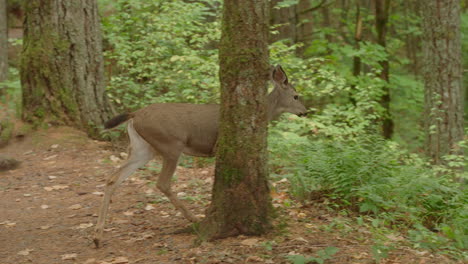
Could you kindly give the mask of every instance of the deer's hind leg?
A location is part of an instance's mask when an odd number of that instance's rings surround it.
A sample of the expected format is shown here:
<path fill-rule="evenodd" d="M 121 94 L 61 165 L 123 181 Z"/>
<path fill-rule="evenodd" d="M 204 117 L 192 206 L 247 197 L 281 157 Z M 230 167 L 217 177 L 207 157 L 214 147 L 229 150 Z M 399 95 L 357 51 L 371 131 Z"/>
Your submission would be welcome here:
<path fill-rule="evenodd" d="M 104 196 L 101 205 L 99 212 L 98 219 L 93 240 L 96 246 L 99 247 L 102 239 L 104 225 L 108 211 L 110 201 L 112 195 L 120 184 L 131 175 L 139 168 L 143 166 L 154 157 L 154 150 L 134 129 L 132 120 L 130 120 L 127 128 L 130 141 L 130 154 L 125 164 L 121 167 L 107 179 Z"/>
<path fill-rule="evenodd" d="M 163 156 L 163 165 L 161 173 L 158 179 L 157 186 L 160 191 L 166 195 L 171 202 L 183 215 L 187 219 L 192 222 L 198 222 L 198 220 L 185 206 L 178 198 L 177 195 L 172 192 L 171 187 L 171 183 L 172 177 L 176 169 L 178 162 L 178 157 Z"/>

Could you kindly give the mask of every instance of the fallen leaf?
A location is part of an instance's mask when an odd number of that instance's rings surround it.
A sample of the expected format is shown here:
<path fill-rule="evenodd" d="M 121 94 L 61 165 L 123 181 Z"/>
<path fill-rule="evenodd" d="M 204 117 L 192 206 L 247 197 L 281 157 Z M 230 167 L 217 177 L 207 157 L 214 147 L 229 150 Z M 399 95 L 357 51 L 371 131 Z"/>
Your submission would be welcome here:
<path fill-rule="evenodd" d="M 154 194 L 156 192 L 152 189 L 149 189 L 144 192 L 148 195 Z"/>
<path fill-rule="evenodd" d="M 147 209 L 147 211 L 155 209 L 155 207 L 153 205 L 149 204 L 147 204 L 145 208 L 146 211 Z"/>
<path fill-rule="evenodd" d="M 46 226 L 41 226 L 40 229 L 45 230 L 49 229 L 51 226 L 45 225 Z"/>
<path fill-rule="evenodd" d="M 15 227 L 16 225 L 16 223 L 12 222 L 10 222 L 6 224 L 6 227 L 10 228 L 11 227 Z"/>
<path fill-rule="evenodd" d="M 96 263 L 96 259 L 94 258 L 90 258 L 92 259 L 88 259 L 82 264 L 91 264 Z"/>
<path fill-rule="evenodd" d="M 76 210 L 80 209 L 83 207 L 79 204 L 75 204 L 71 206 L 70 205 L 69 209 Z"/>
<path fill-rule="evenodd" d="M 295 238 L 294 239 L 294 240 L 303 242 L 307 243 L 310 242 L 302 237 L 297 237 Z"/>
<path fill-rule="evenodd" d="M 120 264 L 127 263 L 129 262 L 128 258 L 124 257 L 118 257 L 111 262 L 114 264 Z"/>
<path fill-rule="evenodd" d="M 75 253 L 70 253 L 72 254 L 67 254 L 61 255 L 61 259 L 64 260 L 72 260 L 76 258 L 77 256 L 77 254 Z"/>
<path fill-rule="evenodd" d="M 288 182 L 288 179 L 287 178 L 283 178 L 280 180 L 275 182 L 278 183 L 284 183 Z"/>
<path fill-rule="evenodd" d="M 13 222 L 6 220 L 8 221 L 0 222 L 0 225 L 6 225 L 17 224 Z"/>
<path fill-rule="evenodd" d="M 298 213 L 297 216 L 299 218 L 305 218 L 307 215 L 306 214 L 301 212 L 302 213 Z"/>
<path fill-rule="evenodd" d="M 85 229 L 93 226 L 93 223 L 85 223 L 81 224 L 78 226 L 74 228 L 76 229 Z"/>
<path fill-rule="evenodd" d="M 51 180 L 54 179 L 58 178 L 56 177 L 58 176 L 51 176 L 53 175 L 47 177 Z"/>
<path fill-rule="evenodd" d="M 93 192 L 92 194 L 100 196 L 103 196 L 104 194 L 104 192 L 103 192 L 95 191 L 97 192 Z"/>
<path fill-rule="evenodd" d="M 30 194 L 26 194 L 28 193 L 22 195 L 25 197 L 30 197 L 32 195 Z"/>
<path fill-rule="evenodd" d="M 50 148 L 55 149 L 59 147 L 59 144 L 53 144 L 53 146 L 52 144 Z"/>
<path fill-rule="evenodd" d="M 246 239 L 240 242 L 242 245 L 249 246 L 253 246 L 257 244 L 259 240 L 254 238 L 248 238 L 250 239 Z"/>
<path fill-rule="evenodd" d="M 65 185 L 55 185 L 51 187 L 55 190 L 60 190 L 69 188 L 69 186 Z"/>
<path fill-rule="evenodd" d="M 127 211 L 123 213 L 125 216 L 133 216 L 134 214 L 134 212 L 132 211 Z"/>
<path fill-rule="evenodd" d="M 390 234 L 386 235 L 387 238 L 392 241 L 401 241 L 405 239 L 401 236 L 400 236 L 393 234 Z"/>
<path fill-rule="evenodd" d="M 249 256 L 246 260 L 245 262 L 247 263 L 252 262 L 264 262 L 263 258 L 262 258 L 258 256 Z"/>
<path fill-rule="evenodd" d="M 56 158 L 58 155 L 56 154 L 54 155 L 52 155 L 43 159 L 44 160 L 46 161 L 49 160 Z"/>
<path fill-rule="evenodd" d="M 65 185 L 53 185 L 55 186 L 44 187 L 44 190 L 49 191 L 57 190 L 61 190 L 69 188 L 69 186 Z"/>
<path fill-rule="evenodd" d="M 45 205 L 41 205 L 41 209 L 48 209 L 49 207 L 50 206 L 43 204 Z"/>
<path fill-rule="evenodd" d="M 19 255 L 26 256 L 30 254 L 30 252 L 34 251 L 31 249 L 24 249 L 26 250 L 19 251 L 17 254 Z"/>
<path fill-rule="evenodd" d="M 120 160 L 121 159 L 115 156 L 116 155 L 112 155 L 108 158 L 113 162 L 119 162 Z"/>

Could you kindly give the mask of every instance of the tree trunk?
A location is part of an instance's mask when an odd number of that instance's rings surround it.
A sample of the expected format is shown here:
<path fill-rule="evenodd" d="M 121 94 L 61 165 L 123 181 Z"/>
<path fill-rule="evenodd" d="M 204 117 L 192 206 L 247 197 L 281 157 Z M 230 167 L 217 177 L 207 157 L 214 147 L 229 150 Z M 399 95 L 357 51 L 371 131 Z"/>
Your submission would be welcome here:
<path fill-rule="evenodd" d="M 434 164 L 443 164 L 442 156 L 449 154 L 460 154 L 461 150 L 456 143 L 463 139 L 463 106 L 462 75 L 460 21 L 460 0 L 437 0 L 425 2 L 421 7 L 423 15 L 423 71 L 425 87 L 426 134 L 427 138 L 426 147 L 427 154 Z"/>
<path fill-rule="evenodd" d="M 355 46 L 356 50 L 360 50 L 360 43 L 362 40 L 362 36 L 363 26 L 362 19 L 360 1 L 362 0 L 357 0 L 356 3 L 356 14 L 355 35 L 354 33 Z M 359 56 L 354 56 L 353 59 L 353 76 L 358 77 L 361 73 L 361 57 Z M 355 106 L 356 104 L 356 100 L 353 95 L 354 94 L 351 94 L 350 99 L 351 103 Z M 352 92 L 356 92 L 356 85 L 352 84 L 354 85 L 351 86 Z"/>
<path fill-rule="evenodd" d="M 278 40 L 289 39 L 291 44 L 294 44 L 296 40 L 297 30 L 296 23 L 297 25 L 296 14 L 295 16 L 296 9 L 295 5 L 287 7 L 279 8 L 280 9 L 274 7 L 283 0 L 271 0 L 270 9 L 271 16 L 270 19 L 270 24 L 273 26 L 277 26 L 276 28 L 277 34 L 272 34 L 270 42 L 272 43 L 278 41 Z"/>
<path fill-rule="evenodd" d="M 392 137 L 394 130 L 394 124 L 391 116 L 390 107 L 391 97 L 389 85 L 389 62 L 388 58 L 380 63 L 382 70 L 380 77 L 385 83 L 383 90 L 384 94 L 381 99 L 381 104 L 385 111 L 383 119 L 383 135 L 386 139 L 390 139 Z M 392 0 L 375 0 L 376 21 L 377 43 L 386 49 L 386 43 L 387 25 L 389 13 L 390 1 Z"/>
<path fill-rule="evenodd" d="M 269 195 L 267 163 L 267 108 L 266 104 L 267 84 L 269 77 L 268 46 L 268 0 L 262 0 L 253 1 L 247 0 L 226 0 L 224 3 L 222 33 L 220 49 L 221 114 L 214 185 L 211 204 L 205 219 L 201 224 L 200 234 L 207 239 L 214 239 L 241 234 L 256 235 L 264 233 L 270 229 L 269 215 L 271 208 L 271 200 Z"/>
<path fill-rule="evenodd" d="M 102 41 L 96 0 L 79 0 L 75 1 L 57 0 L 31 0 L 25 2 L 25 13 L 23 49 L 21 65 L 21 81 L 23 89 L 23 118 L 27 121 L 37 124 L 44 122 L 71 125 L 85 130 L 92 136 L 95 132 L 97 127 L 111 116 L 111 107 L 105 95 L 103 69 Z"/>
<path fill-rule="evenodd" d="M 7 5 L 6 0 L 0 0 L 0 82 L 4 81 L 7 79 L 8 71 L 8 38 L 7 15 Z M 2 92 L 2 90 L 0 86 L 0 95 Z"/>

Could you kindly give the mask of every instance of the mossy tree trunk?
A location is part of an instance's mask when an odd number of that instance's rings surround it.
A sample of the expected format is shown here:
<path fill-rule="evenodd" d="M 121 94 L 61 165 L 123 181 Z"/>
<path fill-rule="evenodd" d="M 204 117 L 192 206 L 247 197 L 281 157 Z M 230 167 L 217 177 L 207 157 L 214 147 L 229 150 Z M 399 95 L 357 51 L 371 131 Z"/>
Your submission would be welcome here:
<path fill-rule="evenodd" d="M 0 82 L 6 80 L 8 72 L 8 37 L 7 16 L 7 6 L 6 0 L 0 0 Z M 0 95 L 2 92 L 2 90 L 0 86 Z"/>
<path fill-rule="evenodd" d="M 103 68 L 102 43 L 99 19 L 96 0 L 31 0 L 25 2 L 25 14 L 23 48 L 21 64 L 21 80 L 23 91 L 23 119 L 36 124 L 46 122 L 70 125 L 83 129 L 92 135 L 96 132 L 96 127 L 111 116 L 111 107 L 105 95 Z"/>
<path fill-rule="evenodd" d="M 200 234 L 207 239 L 214 239 L 241 234 L 254 235 L 265 233 L 270 227 L 269 214 L 271 210 L 271 200 L 269 195 L 267 161 L 267 83 L 269 79 L 268 45 L 268 0 L 226 0 L 224 3 L 222 33 L 220 48 L 221 116 L 217 148 L 215 178 L 212 197 L 212 203 L 207 211 L 207 215 L 200 227 Z"/>
<path fill-rule="evenodd" d="M 421 7 L 423 15 L 423 75 L 425 84 L 426 130 L 427 139 L 426 146 L 427 154 L 435 164 L 443 164 L 443 156 L 449 154 L 461 154 L 461 150 L 456 144 L 463 139 L 463 102 L 461 36 L 460 27 L 460 0 L 435 0 L 425 2 Z"/>

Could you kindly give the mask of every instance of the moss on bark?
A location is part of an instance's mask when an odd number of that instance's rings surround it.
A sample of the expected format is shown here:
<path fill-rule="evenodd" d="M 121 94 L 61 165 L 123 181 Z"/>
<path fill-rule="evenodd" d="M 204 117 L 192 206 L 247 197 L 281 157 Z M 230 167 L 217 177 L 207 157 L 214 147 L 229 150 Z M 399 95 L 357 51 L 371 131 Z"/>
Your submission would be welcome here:
<path fill-rule="evenodd" d="M 213 189 L 212 203 L 207 212 L 207 216 L 201 224 L 198 232 L 203 239 L 214 239 L 241 234 L 252 235 L 258 235 L 266 232 L 271 227 L 269 219 L 271 208 L 268 183 L 266 140 L 267 132 L 267 109 L 266 105 L 267 83 L 269 74 L 268 51 L 268 12 L 268 1 L 228 0 L 224 2 L 222 33 L 220 48 L 220 76 L 222 89 L 221 94 L 221 117 L 217 147 L 215 181 Z"/>
<path fill-rule="evenodd" d="M 100 29 L 96 0 L 65 1 L 61 0 L 32 0 L 25 2 L 26 18 L 24 25 L 24 41 L 21 65 L 21 78 L 23 90 L 23 119 L 37 126 L 45 122 L 56 124 L 65 124 L 80 128 L 91 134 L 95 133 L 95 128 L 111 116 L 111 108 L 105 95 L 104 90 L 103 64 Z"/>

